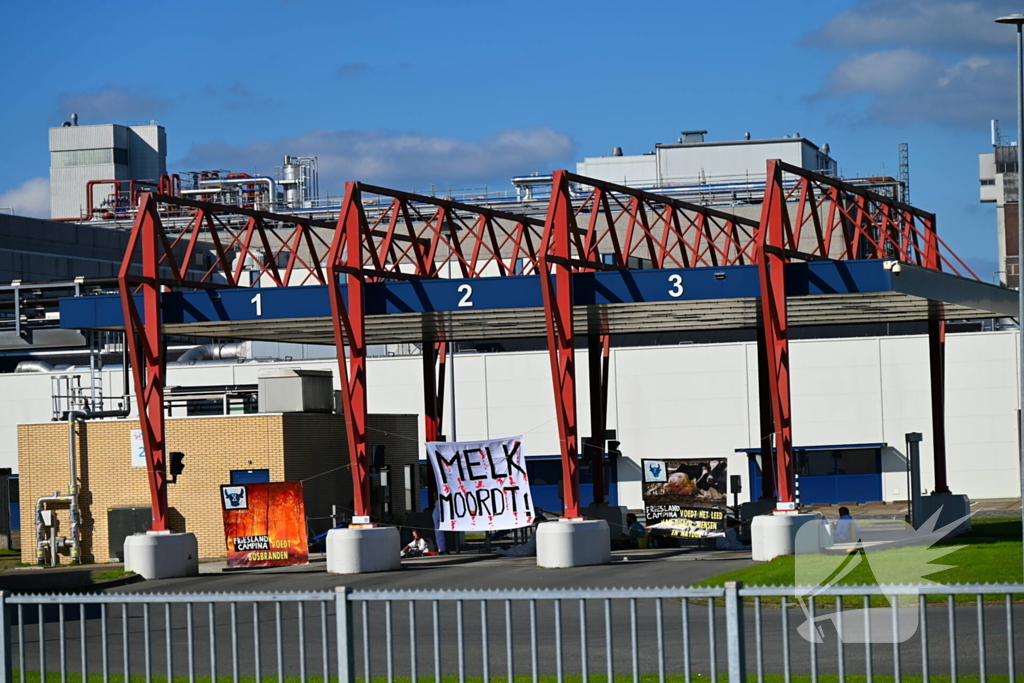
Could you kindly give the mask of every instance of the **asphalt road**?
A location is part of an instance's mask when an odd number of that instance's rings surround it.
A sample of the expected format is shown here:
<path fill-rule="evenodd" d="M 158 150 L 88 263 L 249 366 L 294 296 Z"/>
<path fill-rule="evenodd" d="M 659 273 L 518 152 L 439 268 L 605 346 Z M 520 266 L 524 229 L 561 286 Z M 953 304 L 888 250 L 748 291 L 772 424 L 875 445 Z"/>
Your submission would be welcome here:
<path fill-rule="evenodd" d="M 191 663 L 197 675 L 209 675 L 212 660 L 220 674 L 254 675 L 277 676 L 279 664 L 285 674 L 322 675 L 326 641 L 331 675 L 336 675 L 334 603 L 304 603 L 301 618 L 296 604 L 273 604 L 218 605 L 214 614 L 216 642 L 211 650 L 208 606 L 196 604 L 190 628 L 186 605 L 172 605 L 170 631 L 159 593 L 194 592 L 325 590 L 344 584 L 356 591 L 353 625 L 357 675 L 363 675 L 368 662 L 372 676 L 409 676 L 415 659 L 419 676 L 432 676 L 437 665 L 445 675 L 458 674 L 461 663 L 466 676 L 482 676 L 486 662 L 491 676 L 505 676 L 510 652 L 515 674 L 579 673 L 585 658 L 590 673 L 606 673 L 609 650 L 615 674 L 658 673 L 662 661 L 668 674 L 683 672 L 689 643 L 690 672 L 697 674 L 726 671 L 725 610 L 697 600 L 686 605 L 675 599 L 587 600 L 582 625 L 580 600 L 490 601 L 483 616 L 480 599 L 458 603 L 416 599 L 411 627 L 409 593 L 390 603 L 358 601 L 358 590 L 393 589 L 408 591 L 439 589 L 640 587 L 655 595 L 658 587 L 686 585 L 749 564 L 749 560 L 705 559 L 681 556 L 563 570 L 539 570 L 532 559 L 499 559 L 454 566 L 409 568 L 394 572 L 346 577 L 325 574 L 322 564 L 272 573 L 227 573 L 136 584 L 115 590 L 149 595 L 149 659 L 156 675 L 166 674 L 168 659 L 175 675 L 187 674 Z M 957 652 L 959 674 L 978 674 L 981 647 L 988 674 L 1006 674 L 1009 652 L 1024 653 L 1024 605 L 1012 607 L 1017 637 L 1008 650 L 1005 606 L 988 604 L 983 611 L 984 632 L 979 636 L 976 606 L 955 607 L 956 636 L 950 643 L 946 606 L 938 605 L 927 610 L 930 674 L 949 673 L 950 652 Z M 129 607 L 126 630 L 119 607 L 108 611 L 106 649 L 102 637 L 103 615 L 97 606 L 86 609 L 85 657 L 89 671 L 101 671 L 105 652 L 111 673 L 122 672 L 126 632 L 132 673 L 143 673 L 147 656 L 145 606 Z M 797 608 L 787 610 L 788 629 L 782 629 L 783 609 L 766 606 L 761 612 L 761 652 L 766 672 L 783 673 L 786 649 L 783 634 L 789 632 L 789 663 L 793 674 L 811 673 L 811 644 L 796 633 L 805 615 Z M 894 646 L 875 644 L 869 657 L 863 644 L 845 646 L 845 673 L 864 673 L 867 660 L 878 675 L 894 673 Z M 14 625 L 15 642 L 24 634 L 25 668 L 39 669 L 39 616 L 33 607 L 22 612 L 22 626 Z M 56 607 L 46 607 L 42 615 L 47 670 L 59 672 L 60 621 Z M 80 672 L 82 655 L 78 610 L 65 609 L 67 671 Z M 819 674 L 838 673 L 839 643 L 828 626 L 815 653 Z M 896 649 L 903 674 L 920 674 L 922 665 L 919 633 Z M 756 672 L 755 610 L 745 609 L 748 671 Z M 512 643 L 509 648 L 506 617 L 511 624 Z M 1024 654 L 1018 654 L 1017 671 L 1024 665 Z"/>

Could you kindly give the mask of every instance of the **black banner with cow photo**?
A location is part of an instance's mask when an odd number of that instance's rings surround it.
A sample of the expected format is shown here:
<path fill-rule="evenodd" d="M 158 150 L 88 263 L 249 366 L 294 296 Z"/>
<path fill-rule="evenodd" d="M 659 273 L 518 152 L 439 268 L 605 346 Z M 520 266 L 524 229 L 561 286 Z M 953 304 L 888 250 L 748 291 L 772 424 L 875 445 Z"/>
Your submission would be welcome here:
<path fill-rule="evenodd" d="M 723 458 L 692 458 L 688 459 L 645 459 L 641 461 L 643 476 L 643 496 L 648 532 L 682 539 L 699 539 L 721 537 L 725 535 L 727 508 L 727 461 Z"/>

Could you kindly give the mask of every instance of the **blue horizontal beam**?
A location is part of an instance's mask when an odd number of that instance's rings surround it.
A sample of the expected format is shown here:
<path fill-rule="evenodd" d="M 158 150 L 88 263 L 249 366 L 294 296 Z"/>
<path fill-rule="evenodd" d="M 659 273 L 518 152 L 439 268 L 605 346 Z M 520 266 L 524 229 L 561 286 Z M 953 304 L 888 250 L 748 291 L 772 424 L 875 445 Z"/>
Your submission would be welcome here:
<path fill-rule="evenodd" d="M 887 447 L 887 443 L 848 444 L 831 445 L 797 446 L 792 447 L 794 451 L 817 451 L 840 450 L 869 449 L 879 449 Z M 761 448 L 737 448 L 734 452 L 738 453 L 757 454 L 761 452 Z"/>
<path fill-rule="evenodd" d="M 755 298 L 761 295 L 757 266 L 732 266 L 717 268 L 662 269 L 574 273 L 574 305 L 584 306 Z M 392 314 L 458 312 L 539 308 L 543 307 L 539 276 L 502 277 L 378 282 L 366 286 L 366 311 L 371 317 Z M 330 318 L 331 310 L 326 285 L 271 288 L 245 288 L 162 293 L 163 324 L 176 324 Z M 878 260 L 840 262 L 830 261 L 790 264 L 787 268 L 787 295 L 792 296 L 885 292 L 894 291 L 894 275 Z M 63 298 L 60 303 L 61 327 L 75 329 L 124 327 L 119 296 L 112 295 Z M 923 283 L 918 279 L 906 278 L 917 287 Z M 980 284 L 953 278 L 970 285 Z M 939 278 L 951 277 L 936 273 Z"/>

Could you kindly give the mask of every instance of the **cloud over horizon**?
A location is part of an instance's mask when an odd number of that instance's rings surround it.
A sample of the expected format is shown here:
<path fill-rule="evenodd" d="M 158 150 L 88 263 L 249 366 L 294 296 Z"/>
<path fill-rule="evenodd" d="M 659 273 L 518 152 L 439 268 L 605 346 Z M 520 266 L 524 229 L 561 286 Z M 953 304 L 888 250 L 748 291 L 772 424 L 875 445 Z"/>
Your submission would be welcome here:
<path fill-rule="evenodd" d="M 1014 11 L 1014 3 L 1003 0 L 863 0 L 835 16 L 803 39 L 806 44 L 845 52 L 841 60 L 831 69 L 823 86 L 806 100 L 846 100 L 858 111 L 849 119 L 887 123 L 934 123 L 967 128 L 983 127 L 991 118 L 1012 119 L 1014 111 L 1013 29 L 993 23 L 996 17 Z"/>
<path fill-rule="evenodd" d="M 43 218 L 50 218 L 50 194 L 49 179 L 41 177 L 27 179 L 17 187 L 0 194 L 0 207 L 12 208 L 15 215 Z"/>
<path fill-rule="evenodd" d="M 238 145 L 217 142 L 194 145 L 181 164 L 193 168 L 209 165 L 244 170 L 259 169 L 261 173 L 270 173 L 285 155 L 318 156 L 321 187 L 337 193 L 345 180 L 358 180 L 402 187 L 423 187 L 429 184 L 467 183 L 472 185 L 536 171 L 548 171 L 555 164 L 571 160 L 576 145 L 571 137 L 546 127 L 524 129 L 508 129 L 474 141 L 414 133 L 391 133 L 366 131 L 313 130 L 299 135 Z"/>
<path fill-rule="evenodd" d="M 62 117 L 67 117 L 76 112 L 82 124 L 99 123 L 107 123 L 129 119 L 151 119 L 158 115 L 167 107 L 169 100 L 151 95 L 146 92 L 111 85 L 82 93 L 61 93 L 58 97 L 58 107 Z"/>
<path fill-rule="evenodd" d="M 842 61 L 831 71 L 825 84 L 814 97 L 844 99 L 867 95 L 870 101 L 863 111 L 864 118 L 884 123 L 932 122 L 968 128 L 983 128 L 990 119 L 1011 119 L 1014 113 L 1012 88 L 1015 70 L 1010 60 L 973 55 L 952 62 L 914 49 L 901 48 L 859 54 Z"/>
<path fill-rule="evenodd" d="M 991 48 L 1000 50 L 1011 49 L 1014 43 L 1012 30 L 994 23 L 994 18 L 1021 11 L 1020 4 L 1011 0 L 861 0 L 859 3 L 829 19 L 821 28 L 807 35 L 804 40 L 807 44 L 834 49 L 838 47 L 858 47 L 892 45 L 920 45 L 958 51 L 972 51 Z"/>

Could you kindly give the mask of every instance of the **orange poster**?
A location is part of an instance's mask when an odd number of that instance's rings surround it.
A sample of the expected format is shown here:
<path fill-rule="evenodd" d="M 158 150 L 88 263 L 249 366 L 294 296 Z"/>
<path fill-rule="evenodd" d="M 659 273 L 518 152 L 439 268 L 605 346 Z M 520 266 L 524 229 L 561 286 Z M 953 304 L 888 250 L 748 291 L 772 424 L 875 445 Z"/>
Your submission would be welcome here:
<path fill-rule="evenodd" d="M 308 547 L 302 482 L 281 482 L 277 483 L 256 483 L 221 486 L 223 514 L 229 568 L 252 568 L 304 564 L 308 564 Z"/>

